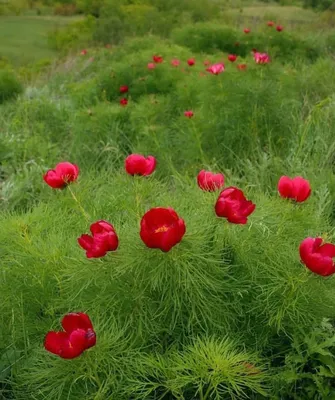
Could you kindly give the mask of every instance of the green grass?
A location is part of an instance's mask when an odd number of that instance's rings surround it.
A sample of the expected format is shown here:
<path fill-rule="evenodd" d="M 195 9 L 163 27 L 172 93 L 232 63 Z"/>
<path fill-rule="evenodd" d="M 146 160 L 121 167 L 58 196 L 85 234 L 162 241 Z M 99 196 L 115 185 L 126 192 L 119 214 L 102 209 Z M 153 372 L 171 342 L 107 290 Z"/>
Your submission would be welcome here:
<path fill-rule="evenodd" d="M 44 59 L 56 57 L 57 53 L 48 47 L 47 36 L 50 31 L 56 27 L 65 25 L 73 21 L 78 19 L 78 17 L 71 18 L 67 17 L 22 16 L 8 17 L 0 16 L 0 35 L 1 39 L 0 46 L 0 57 L 4 57 L 17 66 L 23 65 Z"/>
<path fill-rule="evenodd" d="M 310 272 L 300 261 L 299 244 L 307 237 L 322 236 L 327 242 L 335 243 L 335 184 L 334 163 L 335 85 L 333 77 L 334 63 L 324 36 L 304 37 L 288 30 L 275 35 L 262 27 L 248 37 L 241 30 L 209 22 L 183 25 L 173 30 L 170 38 L 162 39 L 155 36 L 128 39 L 121 45 L 110 49 L 88 47 L 88 55 L 70 55 L 35 86 L 31 82 L 18 98 L 0 105 L 0 294 L 0 397 L 13 400 L 224 400 L 304 399 L 329 400 L 335 393 L 335 277 L 324 278 Z M 42 343 L 47 331 L 60 329 L 60 320 L 66 312 L 88 312 L 97 334 L 97 345 L 75 360 L 63 360 L 46 352 Z M 235 225 L 216 217 L 213 207 L 219 193 L 204 193 L 196 185 L 196 175 L 203 168 L 225 174 L 225 186 L 238 185 L 257 206 L 247 225 Z M 139 236 L 140 219 L 148 208 L 172 206 L 186 223 L 186 233 L 182 241 L 168 253 L 146 248 Z M 89 224 L 103 218 L 114 225 L 120 240 L 119 250 L 99 259 L 87 259 L 76 238 L 89 231 Z M 57 163 L 66 160 L 78 164 L 80 169 L 79 181 L 64 190 L 53 190 L 43 182 L 43 174 Z M 277 192 L 278 179 L 283 175 L 302 176 L 311 182 L 312 194 L 306 203 L 298 204 L 280 198 Z M 126 155 L 135 152 L 157 156 L 157 170 L 147 178 L 128 176 L 123 169 Z M 217 77 L 205 73 L 205 59 L 226 62 L 226 71 Z M 251 51 L 254 46 L 270 53 L 272 64 L 262 66 L 254 63 Z M 248 64 L 244 72 L 227 61 L 228 51 L 239 54 L 238 61 Z M 120 107 L 120 85 L 129 85 L 128 107 Z M 162 55 L 165 61 L 150 71 L 147 67 L 154 53 Z M 169 65 L 173 57 L 182 60 L 179 69 Z M 184 118 L 184 110 L 194 110 L 193 119 Z M 186 59 L 196 58 L 196 65 L 188 68 Z"/>
<path fill-rule="evenodd" d="M 234 10 L 235 15 L 238 15 L 238 13 L 243 16 L 249 17 L 266 18 L 275 19 L 280 23 L 294 21 L 300 21 L 306 23 L 306 24 L 316 19 L 318 15 L 317 13 L 311 10 L 305 10 L 295 6 L 289 6 L 267 5 L 263 3 L 256 6 L 247 6 L 242 8 L 242 12 L 239 10 Z M 233 12 L 233 10 L 230 11 Z"/>

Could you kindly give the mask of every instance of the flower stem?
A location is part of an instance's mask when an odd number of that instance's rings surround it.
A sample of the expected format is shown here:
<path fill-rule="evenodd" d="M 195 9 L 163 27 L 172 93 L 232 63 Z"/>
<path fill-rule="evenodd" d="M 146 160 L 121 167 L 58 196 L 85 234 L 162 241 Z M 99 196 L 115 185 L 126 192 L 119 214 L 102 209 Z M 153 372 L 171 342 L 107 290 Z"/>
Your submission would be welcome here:
<path fill-rule="evenodd" d="M 196 141 L 197 143 L 201 158 L 201 160 L 204 164 L 205 160 L 205 155 L 202 147 L 201 134 L 202 133 L 199 133 L 195 124 L 194 121 L 192 121 L 193 129 L 195 136 Z"/>
<path fill-rule="evenodd" d="M 70 184 L 68 187 L 69 192 L 70 192 L 72 197 L 77 204 L 82 214 L 87 221 L 89 221 L 90 217 L 88 213 L 85 211 L 80 202 L 72 190 Z"/>
<path fill-rule="evenodd" d="M 140 189 L 139 191 L 140 187 L 139 179 L 143 179 L 143 177 L 141 178 L 134 176 L 134 183 L 135 193 L 136 209 L 136 213 L 138 218 L 139 218 L 141 217 L 140 212 L 141 201 Z"/>

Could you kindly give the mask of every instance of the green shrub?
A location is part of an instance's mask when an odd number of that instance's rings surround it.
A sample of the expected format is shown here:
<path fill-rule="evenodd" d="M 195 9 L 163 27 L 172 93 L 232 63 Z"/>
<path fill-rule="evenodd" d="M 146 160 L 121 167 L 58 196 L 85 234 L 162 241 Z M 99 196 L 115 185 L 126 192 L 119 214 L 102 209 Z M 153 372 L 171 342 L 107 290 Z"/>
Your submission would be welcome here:
<path fill-rule="evenodd" d="M 285 359 L 285 369 L 275 377 L 274 383 L 278 388 L 277 397 L 284 396 L 295 391 L 295 387 L 301 387 L 300 398 L 326 399 L 331 398 L 335 389 L 334 381 L 335 371 L 335 329 L 330 320 L 323 320 L 321 324 L 313 329 L 306 332 L 302 331 L 296 336 L 291 344 L 291 348 L 288 347 Z"/>
<path fill-rule="evenodd" d="M 54 10 L 54 14 L 57 15 L 67 16 L 71 16 L 77 13 L 77 9 L 75 5 L 76 4 L 63 4 L 59 3 L 55 5 Z"/>
<path fill-rule="evenodd" d="M 79 184 L 72 187 L 75 197 L 90 216 L 90 222 L 103 217 L 113 222 L 120 239 L 120 250 L 100 260 L 87 260 L 75 239 L 88 229 L 89 222 L 84 218 L 68 190 L 54 192 L 42 182 L 41 173 L 34 175 L 34 183 L 40 191 L 40 202 L 28 214 L 1 215 L 0 234 L 5 279 L 1 283 L 2 352 L 6 354 L 10 350 L 20 355 L 15 362 L 4 366 L 10 368 L 14 399 L 38 397 L 40 393 L 49 398 L 81 398 L 94 399 L 98 394 L 107 399 L 111 394 L 119 399 L 153 399 L 163 395 L 191 399 L 198 395 L 216 398 L 250 398 L 258 396 L 277 396 L 278 380 L 291 370 L 296 352 L 295 340 L 302 342 L 298 332 L 307 332 L 320 325 L 325 317 L 334 318 L 333 280 L 314 276 L 300 263 L 298 249 L 300 241 L 308 235 L 321 231 L 331 233 L 325 214 L 316 212 L 320 201 L 315 197 L 301 207 L 274 196 L 267 196 L 247 186 L 247 182 L 228 176 L 229 184 L 240 184 L 257 204 L 257 210 L 247 226 L 236 226 L 216 218 L 213 210 L 216 194 L 205 193 L 179 174 L 171 182 L 161 183 L 154 176 L 148 179 L 134 178 L 115 171 L 112 163 L 108 170 L 96 172 L 82 167 Z M 58 321 L 65 312 L 85 309 L 92 318 L 98 337 L 97 345 L 77 360 L 65 361 L 46 353 L 41 347 L 46 331 L 58 327 Z M 188 231 L 182 242 L 168 253 L 147 249 L 139 239 L 139 220 L 148 207 L 171 205 L 185 220 Z M 334 338 L 328 335 L 318 336 L 319 348 L 314 348 L 310 335 L 310 353 L 314 354 L 332 348 Z M 288 381 L 281 388 L 283 396 L 294 393 L 298 396 L 306 391 Z M 312 368 L 327 362 L 320 359 Z"/>
<path fill-rule="evenodd" d="M 99 42 L 106 44 L 118 44 L 123 41 L 125 36 L 123 23 L 119 17 L 115 16 L 114 17 L 104 18 L 102 16 L 99 20 L 93 33 L 93 37 L 94 41 Z"/>
<path fill-rule="evenodd" d="M 64 27 L 57 28 L 48 34 L 48 42 L 50 47 L 59 51 L 68 52 L 70 49 L 77 48 L 80 46 L 86 46 L 92 41 L 92 37 L 95 25 L 95 18 L 88 15 L 85 19 L 73 22 Z"/>
<path fill-rule="evenodd" d="M 300 59 L 306 59 L 310 61 L 315 61 L 324 51 L 323 47 L 311 39 L 302 39 L 289 33 L 283 32 L 279 33 L 275 31 L 269 35 L 269 31 L 261 33 L 254 32 L 249 36 L 233 28 L 225 27 L 211 23 L 201 23 L 197 24 L 187 25 L 172 31 L 171 37 L 177 44 L 188 47 L 197 52 L 214 52 L 218 50 L 228 53 L 233 53 L 245 57 L 255 48 L 260 51 L 267 51 L 274 57 L 283 61 L 290 61 Z"/>
<path fill-rule="evenodd" d="M 79 10 L 80 11 L 87 15 L 92 15 L 96 17 L 100 17 L 101 10 L 104 6 L 110 3 L 112 3 L 116 4 L 114 0 L 113 2 L 110 0 L 109 1 L 103 0 L 76 0 L 76 4 Z"/>
<path fill-rule="evenodd" d="M 309 7 L 314 8 L 321 10 L 326 10 L 330 8 L 330 7 L 334 5 L 334 1 L 332 0 L 304 0 L 303 3 L 305 7 Z"/>
<path fill-rule="evenodd" d="M 199 23 L 197 24 L 187 25 L 176 29 L 172 32 L 171 37 L 177 44 L 188 47 L 197 52 L 211 52 L 219 50 L 229 53 L 235 53 L 242 56 L 246 55 L 248 50 L 250 50 L 253 46 L 242 40 L 242 34 L 231 28 L 207 23 Z M 235 43 L 239 43 L 238 47 Z"/>
<path fill-rule="evenodd" d="M 3 70 L 1 71 L 0 72 L 0 104 L 6 101 L 11 99 L 15 99 L 23 90 L 23 88 L 21 84 L 14 73 L 8 70 Z"/>

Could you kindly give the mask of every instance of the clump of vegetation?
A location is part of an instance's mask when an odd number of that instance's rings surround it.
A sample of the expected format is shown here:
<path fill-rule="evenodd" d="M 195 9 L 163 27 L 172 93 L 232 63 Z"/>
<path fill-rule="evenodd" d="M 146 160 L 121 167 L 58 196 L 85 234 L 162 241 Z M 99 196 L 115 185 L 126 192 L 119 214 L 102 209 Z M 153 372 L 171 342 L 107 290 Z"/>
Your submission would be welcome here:
<path fill-rule="evenodd" d="M 13 99 L 14 99 L 22 92 L 23 88 L 21 84 L 14 73 L 14 72 L 5 69 L 5 70 L 0 71 L 0 104 L 8 100 Z"/>

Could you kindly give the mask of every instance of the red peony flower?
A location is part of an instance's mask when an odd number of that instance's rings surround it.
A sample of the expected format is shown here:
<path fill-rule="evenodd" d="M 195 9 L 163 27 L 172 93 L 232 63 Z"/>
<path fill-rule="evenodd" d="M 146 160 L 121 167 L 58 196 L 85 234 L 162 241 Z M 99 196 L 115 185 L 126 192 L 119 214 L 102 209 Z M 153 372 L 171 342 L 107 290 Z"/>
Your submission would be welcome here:
<path fill-rule="evenodd" d="M 215 206 L 215 211 L 217 216 L 226 218 L 229 222 L 237 224 L 247 224 L 247 218 L 255 209 L 256 205 L 251 201 L 247 200 L 243 192 L 239 189 L 235 187 L 228 187 L 221 192 Z"/>
<path fill-rule="evenodd" d="M 254 59 L 257 64 L 268 64 L 270 62 L 270 58 L 268 54 L 266 53 L 260 53 L 256 51 L 255 53 L 254 51 Z"/>
<path fill-rule="evenodd" d="M 128 104 L 128 99 L 126 98 L 122 98 L 120 101 L 120 105 L 123 106 L 127 106 Z"/>
<path fill-rule="evenodd" d="M 193 58 L 191 58 L 187 60 L 188 65 L 191 66 L 195 65 L 195 59 Z"/>
<path fill-rule="evenodd" d="M 85 55 L 89 52 L 85 49 L 84 49 L 80 52 L 81 55 Z"/>
<path fill-rule="evenodd" d="M 127 93 L 129 89 L 127 85 L 122 85 L 124 86 L 121 86 L 119 90 L 121 94 L 122 93 Z"/>
<path fill-rule="evenodd" d="M 248 28 L 245 28 L 244 31 L 245 34 L 248 34 L 252 31 Z"/>
<path fill-rule="evenodd" d="M 154 55 L 153 58 L 154 63 L 159 64 L 157 63 L 162 63 L 163 61 L 163 57 L 162 57 L 158 55 Z"/>
<path fill-rule="evenodd" d="M 154 171 L 156 167 L 156 158 L 152 156 L 144 157 L 143 155 L 135 154 L 131 154 L 126 158 L 125 163 L 125 168 L 127 173 L 131 175 L 139 175 L 144 176 L 151 175 Z"/>
<path fill-rule="evenodd" d="M 272 27 L 276 24 L 272 21 L 268 21 L 267 24 L 267 26 Z"/>
<path fill-rule="evenodd" d="M 194 116 L 194 112 L 190 110 L 189 111 L 185 111 L 184 113 L 185 117 L 192 118 Z"/>
<path fill-rule="evenodd" d="M 246 70 L 247 69 L 247 65 L 245 64 L 238 64 L 237 67 L 239 70 Z"/>
<path fill-rule="evenodd" d="M 213 65 L 206 69 L 206 71 L 211 73 L 212 74 L 217 75 L 225 71 L 225 67 L 223 63 L 216 63 L 218 64 L 213 64 Z"/>
<path fill-rule="evenodd" d="M 278 186 L 278 191 L 281 197 L 295 200 L 297 202 L 304 202 L 309 197 L 311 193 L 311 189 L 309 181 L 299 176 L 292 179 L 287 176 L 283 176 L 279 179 Z"/>
<path fill-rule="evenodd" d="M 171 65 L 177 67 L 180 65 L 180 60 L 176 59 L 174 59 L 171 61 Z"/>
<path fill-rule="evenodd" d="M 62 162 L 56 165 L 55 169 L 46 171 L 48 172 L 43 176 L 44 181 L 51 187 L 55 189 L 61 189 L 67 186 L 68 184 L 77 180 L 79 174 L 79 170 L 78 166 L 69 162 Z"/>
<path fill-rule="evenodd" d="M 161 208 L 159 207 L 150 209 L 142 218 L 141 222 L 140 237 L 147 247 L 152 248 L 158 248 L 165 252 L 167 252 L 181 241 L 186 231 L 186 227 L 183 219 L 179 218 L 176 212 L 171 208 Z"/>
<path fill-rule="evenodd" d="M 211 192 L 216 190 L 219 189 L 224 186 L 224 177 L 222 173 L 215 174 L 209 171 L 201 170 L 203 171 L 200 171 L 197 177 L 197 181 L 199 188 L 205 191 L 209 191 Z"/>
<path fill-rule="evenodd" d="M 114 228 L 111 224 L 103 220 L 101 220 L 91 224 L 90 229 L 92 236 L 87 234 L 83 234 L 78 240 L 79 245 L 86 251 L 87 258 L 99 258 L 104 256 L 110 251 L 114 251 L 118 248 L 119 240 Z"/>
<path fill-rule="evenodd" d="M 279 25 L 276 27 L 276 29 L 279 33 L 280 32 L 284 29 L 283 26 Z"/>
<path fill-rule="evenodd" d="M 155 69 L 156 67 L 157 66 L 153 63 L 148 63 L 147 67 L 149 68 L 147 69 Z"/>
<path fill-rule="evenodd" d="M 335 253 L 335 245 L 328 243 L 322 244 L 323 241 L 322 238 L 312 238 L 310 237 L 303 240 L 299 248 L 301 260 L 305 264 L 308 269 L 317 274 L 323 276 L 329 276 L 335 273 L 335 265 L 334 261 Z"/>
<path fill-rule="evenodd" d="M 57 355 L 62 358 L 67 359 L 72 359 L 77 357 L 83 353 L 86 350 L 96 344 L 96 334 L 93 328 L 93 326 L 87 314 L 81 313 L 70 313 L 65 315 L 62 321 L 62 326 L 65 331 L 52 331 L 48 332 L 45 338 L 44 345 L 45 349 L 50 352 Z"/>
<path fill-rule="evenodd" d="M 235 62 L 237 58 L 237 56 L 233 54 L 229 54 L 231 55 L 228 55 L 228 60 L 231 62 Z"/>

